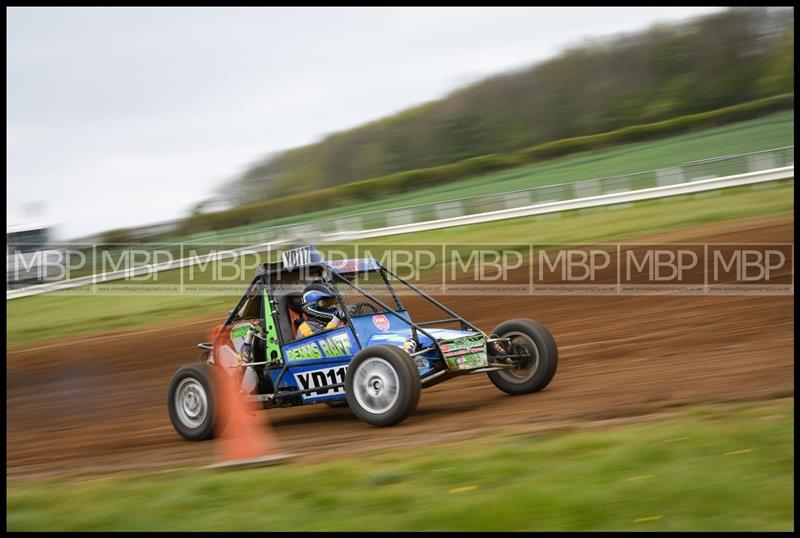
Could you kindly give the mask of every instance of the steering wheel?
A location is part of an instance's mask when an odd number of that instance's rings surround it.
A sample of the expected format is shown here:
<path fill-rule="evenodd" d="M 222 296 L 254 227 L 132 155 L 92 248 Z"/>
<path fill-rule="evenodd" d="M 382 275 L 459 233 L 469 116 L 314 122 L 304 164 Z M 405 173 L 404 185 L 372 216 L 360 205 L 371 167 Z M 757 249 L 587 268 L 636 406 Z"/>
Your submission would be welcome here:
<path fill-rule="evenodd" d="M 378 309 L 371 303 L 367 302 L 360 302 L 352 306 L 348 307 L 349 315 L 358 315 L 368 313 L 378 313 Z M 362 312 L 362 308 L 371 310 L 371 312 Z"/>

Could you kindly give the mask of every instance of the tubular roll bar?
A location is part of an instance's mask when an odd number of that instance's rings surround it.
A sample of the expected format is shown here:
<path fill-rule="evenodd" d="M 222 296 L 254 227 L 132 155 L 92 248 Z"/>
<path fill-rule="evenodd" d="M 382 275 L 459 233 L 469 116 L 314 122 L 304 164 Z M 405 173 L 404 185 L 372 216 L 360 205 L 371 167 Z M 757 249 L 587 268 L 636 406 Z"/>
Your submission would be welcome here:
<path fill-rule="evenodd" d="M 459 321 L 462 321 L 458 318 L 446 318 L 444 319 L 427 321 L 421 322 L 417 322 L 417 324 L 421 326 L 437 324 L 441 324 Z"/>
<path fill-rule="evenodd" d="M 337 273 L 335 272 L 330 272 L 334 277 L 363 295 L 377 304 L 411 327 L 413 330 L 417 330 L 421 332 L 430 339 L 438 346 L 437 340 L 430 333 L 419 327 L 414 322 L 402 315 L 395 309 L 387 305 L 359 286 L 349 281 Z"/>
<path fill-rule="evenodd" d="M 404 279 L 389 269 L 384 267 L 378 263 L 379 266 L 389 274 L 411 289 L 423 296 L 427 300 L 434 305 L 443 310 L 450 315 L 456 320 L 460 321 L 464 327 L 468 327 L 477 332 L 484 334 L 481 330 L 472 324 L 444 305 L 434 299 L 423 291 L 415 287 Z"/>

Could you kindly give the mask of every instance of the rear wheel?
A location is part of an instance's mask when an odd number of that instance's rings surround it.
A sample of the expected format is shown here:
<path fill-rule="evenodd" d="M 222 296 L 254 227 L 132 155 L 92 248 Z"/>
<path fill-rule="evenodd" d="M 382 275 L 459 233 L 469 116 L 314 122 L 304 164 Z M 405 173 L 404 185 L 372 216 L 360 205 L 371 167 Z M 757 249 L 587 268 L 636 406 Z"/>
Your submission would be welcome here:
<path fill-rule="evenodd" d="M 419 401 L 421 386 L 418 370 L 410 356 L 403 350 L 393 346 L 377 345 L 364 348 L 353 358 L 348 367 L 345 383 L 347 403 L 356 416 L 367 423 L 377 426 L 387 426 L 396 424 L 404 420 L 414 412 Z"/>
<path fill-rule="evenodd" d="M 550 332 L 541 324 L 535 321 L 526 319 L 516 319 L 503 322 L 493 330 L 493 334 L 499 337 L 510 339 L 509 353 L 524 356 L 517 360 L 519 367 L 488 372 L 487 374 L 493 384 L 503 391 L 512 395 L 527 394 L 540 391 L 548 385 L 556 373 L 558 361 L 558 354 L 556 342 Z"/>
<path fill-rule="evenodd" d="M 210 439 L 214 437 L 217 420 L 219 414 L 214 386 L 212 379 L 214 373 L 210 365 L 198 363 L 185 366 L 178 370 L 170 381 L 167 400 L 169 416 L 175 430 L 185 439 L 195 441 Z"/>

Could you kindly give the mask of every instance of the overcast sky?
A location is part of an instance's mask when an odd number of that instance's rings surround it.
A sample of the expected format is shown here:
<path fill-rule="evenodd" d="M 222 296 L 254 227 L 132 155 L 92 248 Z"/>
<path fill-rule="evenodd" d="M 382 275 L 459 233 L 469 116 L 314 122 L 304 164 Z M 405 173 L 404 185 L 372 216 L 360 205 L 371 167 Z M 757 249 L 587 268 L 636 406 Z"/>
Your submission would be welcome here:
<path fill-rule="evenodd" d="M 8 225 L 36 218 L 60 223 L 59 237 L 72 238 L 118 227 L 151 223 L 185 216 L 192 205 L 212 194 L 215 187 L 267 153 L 317 141 L 321 137 L 444 95 L 458 87 L 496 73 L 544 60 L 584 37 L 642 30 L 659 21 L 674 21 L 716 11 L 722 8 L 247 8 L 230 9 L 212 8 L 11 8 L 7 10 L 7 198 Z"/>

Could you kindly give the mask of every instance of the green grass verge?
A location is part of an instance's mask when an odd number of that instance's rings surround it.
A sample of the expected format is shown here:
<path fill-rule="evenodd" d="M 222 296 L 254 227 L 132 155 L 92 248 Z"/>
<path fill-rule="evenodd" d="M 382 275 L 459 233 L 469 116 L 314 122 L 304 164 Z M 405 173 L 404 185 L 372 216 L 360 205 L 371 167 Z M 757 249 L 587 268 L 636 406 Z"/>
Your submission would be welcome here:
<path fill-rule="evenodd" d="M 709 196 L 697 195 L 639 202 L 627 207 L 613 207 L 572 211 L 557 215 L 531 217 L 366 240 L 358 244 L 397 246 L 401 244 L 430 243 L 483 243 L 548 244 L 611 242 L 710 223 L 753 217 L 793 213 L 793 181 L 787 180 L 768 187 L 742 187 L 723 190 Z M 123 328 L 160 324 L 177 319 L 218 315 L 222 318 L 234 304 L 253 274 L 250 270 L 241 282 L 241 289 L 219 296 L 189 294 L 169 295 L 147 292 L 137 295 L 83 295 L 51 294 L 7 301 L 7 343 L 9 347 L 52 340 L 63 337 Z M 144 290 L 155 284 L 179 283 L 179 271 L 160 272 L 157 282 L 140 284 Z M 199 283 L 212 283 L 213 265 L 192 280 Z"/>
<path fill-rule="evenodd" d="M 412 205 L 563 183 L 628 174 L 678 165 L 682 163 L 725 155 L 734 155 L 794 145 L 794 112 L 783 112 L 762 118 L 740 122 L 718 128 L 708 129 L 654 141 L 624 145 L 616 148 L 583 152 L 538 163 L 429 188 L 415 190 L 406 194 L 395 194 L 385 200 L 343 206 L 321 211 L 310 211 L 299 215 L 278 219 L 266 219 L 256 224 L 207 233 L 197 233 L 194 237 L 201 237 L 254 230 L 277 225 L 291 224 L 364 212 L 390 209 Z M 180 237 L 176 241 L 186 240 L 190 237 Z"/>
<path fill-rule="evenodd" d="M 155 475 L 106 477 L 83 482 L 74 477 L 7 484 L 7 529 L 13 531 L 56 530 L 239 530 L 276 531 L 355 530 L 512 530 L 793 531 L 793 402 L 779 401 L 683 409 L 676 418 L 611 428 L 520 437 L 496 436 L 472 442 L 377 454 L 310 465 L 294 463 L 279 467 L 224 472 L 184 470 Z"/>

